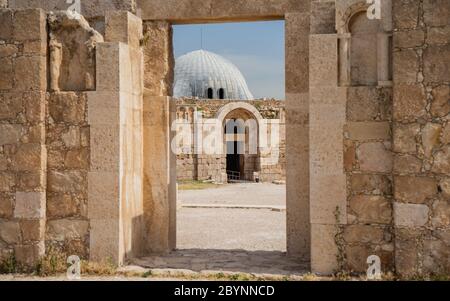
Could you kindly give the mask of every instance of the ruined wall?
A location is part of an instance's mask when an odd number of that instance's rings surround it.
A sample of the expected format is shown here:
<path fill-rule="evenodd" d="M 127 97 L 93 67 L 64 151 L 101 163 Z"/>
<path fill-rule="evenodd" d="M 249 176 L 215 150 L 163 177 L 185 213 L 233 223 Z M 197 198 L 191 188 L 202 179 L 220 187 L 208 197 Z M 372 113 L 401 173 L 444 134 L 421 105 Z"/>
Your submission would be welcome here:
<path fill-rule="evenodd" d="M 450 2 L 445 0 L 400 0 L 393 2 L 394 30 L 394 93 L 393 116 L 394 183 L 395 261 L 397 272 L 404 274 L 429 273 L 448 274 L 450 270 L 450 192 L 449 188 L 450 160 L 450 91 Z"/>
<path fill-rule="evenodd" d="M 45 111 L 47 82 L 46 47 L 47 36 L 46 27 L 46 18 L 44 12 L 40 10 L 26 10 L 16 11 L 0 9 L 0 154 L 0 257 L 5 258 L 14 253 L 16 258 L 20 263 L 33 264 L 44 252 L 45 211 L 46 189 L 46 167 L 47 161 L 45 141 Z"/>

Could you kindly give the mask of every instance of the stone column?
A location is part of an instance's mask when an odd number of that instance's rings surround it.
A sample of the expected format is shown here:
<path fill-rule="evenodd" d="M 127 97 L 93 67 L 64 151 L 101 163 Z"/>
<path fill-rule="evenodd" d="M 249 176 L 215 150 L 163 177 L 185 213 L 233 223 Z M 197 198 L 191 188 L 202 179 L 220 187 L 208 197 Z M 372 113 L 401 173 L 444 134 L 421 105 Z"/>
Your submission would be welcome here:
<path fill-rule="evenodd" d="M 145 248 L 147 253 L 164 253 L 173 250 L 176 246 L 176 157 L 170 147 L 174 132 L 171 131 L 171 124 L 175 119 L 176 107 L 171 97 L 172 91 L 174 60 L 172 50 L 172 29 L 170 23 L 163 21 L 150 21 L 144 23 L 144 51 L 145 59 L 144 82 L 145 86 L 144 101 L 144 213 L 147 230 L 146 244 Z"/>
<path fill-rule="evenodd" d="M 286 202 L 287 210 L 287 250 L 289 255 L 299 257 L 305 260 L 310 260 L 310 219 L 309 212 L 310 208 L 309 181 L 310 177 L 309 162 L 310 158 L 309 149 L 309 25 L 309 13 L 288 13 L 285 18 L 286 34 L 286 150 L 286 171 L 287 175 L 286 188 L 287 198 Z"/>

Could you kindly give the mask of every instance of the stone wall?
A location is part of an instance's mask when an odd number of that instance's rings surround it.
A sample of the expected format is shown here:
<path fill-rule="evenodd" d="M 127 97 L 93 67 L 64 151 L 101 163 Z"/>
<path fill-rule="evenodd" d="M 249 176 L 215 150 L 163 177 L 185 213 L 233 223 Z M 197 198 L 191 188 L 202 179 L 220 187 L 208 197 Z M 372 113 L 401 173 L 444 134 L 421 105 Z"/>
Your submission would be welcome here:
<path fill-rule="evenodd" d="M 33 264 L 44 252 L 44 243 L 46 195 L 46 178 L 47 158 L 45 142 L 45 111 L 47 83 L 47 66 L 46 62 L 47 52 L 46 44 L 47 38 L 45 13 L 39 9 L 14 11 L 5 9 L 0 9 L 0 141 L 0 257 L 4 258 L 13 253 L 18 261 L 25 264 Z"/>
<path fill-rule="evenodd" d="M 286 159 L 285 122 L 285 117 L 284 102 L 275 100 L 250 100 L 252 101 L 245 101 L 261 114 L 262 118 L 268 120 L 275 120 L 279 121 L 279 151 L 277 154 L 275 149 L 265 154 L 253 155 L 246 154 L 243 159 L 245 171 L 241 178 L 244 180 L 254 181 L 254 171 L 262 182 L 283 181 L 287 178 L 285 169 Z M 212 180 L 220 182 L 226 181 L 226 154 L 209 155 L 205 154 L 193 154 L 194 150 L 194 139 L 192 139 L 191 154 L 183 154 L 177 155 L 177 180 Z M 194 137 L 194 116 L 195 112 L 202 114 L 202 118 L 216 118 L 220 109 L 227 105 L 241 102 L 237 100 L 211 100 L 187 99 L 177 99 L 177 118 L 187 120 L 191 125 L 191 137 Z M 267 127 L 267 139 L 270 139 L 272 127 L 269 123 Z M 273 157 L 278 158 L 275 163 Z M 243 114 L 240 118 L 246 118 Z"/>
<path fill-rule="evenodd" d="M 402 274 L 433 273 L 450 273 L 450 177 L 450 82 L 450 2 L 445 0 L 401 0 L 393 2 L 394 30 L 394 92 L 393 117 L 394 183 L 395 262 L 397 271 Z"/>

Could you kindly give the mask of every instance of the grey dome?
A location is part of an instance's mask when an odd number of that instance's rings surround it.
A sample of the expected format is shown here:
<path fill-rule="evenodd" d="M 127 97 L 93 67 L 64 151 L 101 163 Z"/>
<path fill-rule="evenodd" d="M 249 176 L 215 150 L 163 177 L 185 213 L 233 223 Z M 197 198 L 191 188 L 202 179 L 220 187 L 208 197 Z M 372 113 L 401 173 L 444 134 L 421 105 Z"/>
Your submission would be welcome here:
<path fill-rule="evenodd" d="M 190 97 L 222 99 L 251 100 L 253 97 L 242 74 L 236 66 L 226 59 L 216 54 L 203 50 L 197 50 L 181 56 L 176 60 L 175 69 L 174 92 L 174 97 Z"/>

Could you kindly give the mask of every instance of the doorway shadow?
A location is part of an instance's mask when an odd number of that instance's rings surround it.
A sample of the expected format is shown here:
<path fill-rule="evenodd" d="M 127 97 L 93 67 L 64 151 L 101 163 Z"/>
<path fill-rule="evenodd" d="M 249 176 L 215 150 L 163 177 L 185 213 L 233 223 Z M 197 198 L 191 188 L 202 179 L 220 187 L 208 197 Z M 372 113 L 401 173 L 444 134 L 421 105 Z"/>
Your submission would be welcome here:
<path fill-rule="evenodd" d="M 149 256 L 141 258 L 133 259 L 131 263 L 142 267 L 156 269 L 171 269 L 190 270 L 196 272 L 207 271 L 236 272 L 256 274 L 299 275 L 309 272 L 308 262 L 294 257 L 288 257 L 285 252 L 275 251 L 257 251 L 235 250 L 199 249 L 180 249 L 164 255 Z"/>

